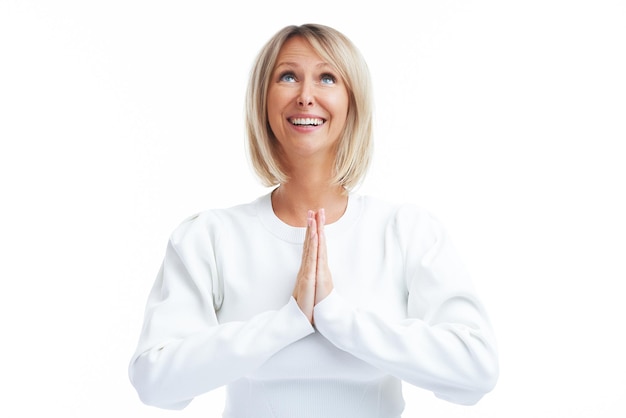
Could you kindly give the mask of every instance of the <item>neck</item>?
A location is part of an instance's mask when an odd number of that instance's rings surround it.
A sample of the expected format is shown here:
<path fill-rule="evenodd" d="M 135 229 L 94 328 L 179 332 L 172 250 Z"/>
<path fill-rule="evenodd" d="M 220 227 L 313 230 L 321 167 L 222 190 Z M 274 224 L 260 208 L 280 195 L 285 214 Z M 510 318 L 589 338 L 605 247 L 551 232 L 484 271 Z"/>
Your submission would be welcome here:
<path fill-rule="evenodd" d="M 280 185 L 272 194 L 272 205 L 276 216 L 288 225 L 302 227 L 306 226 L 307 214 L 308 210 L 318 211 L 319 209 L 324 208 L 326 213 L 327 224 L 335 222 L 342 216 L 346 209 L 348 200 L 348 194 L 341 186 L 332 184 L 327 179 L 324 181 L 316 181 L 310 177 L 303 181 L 299 181 L 302 177 L 292 177 L 288 182 Z"/>

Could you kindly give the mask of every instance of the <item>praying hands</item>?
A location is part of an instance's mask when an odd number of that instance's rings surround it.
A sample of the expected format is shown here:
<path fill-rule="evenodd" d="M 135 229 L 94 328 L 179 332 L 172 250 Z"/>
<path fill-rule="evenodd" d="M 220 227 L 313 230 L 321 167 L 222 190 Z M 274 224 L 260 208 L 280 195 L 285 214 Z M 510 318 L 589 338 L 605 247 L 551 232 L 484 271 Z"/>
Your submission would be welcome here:
<path fill-rule="evenodd" d="M 328 266 L 326 242 L 324 230 L 325 222 L 325 213 L 323 208 L 316 212 L 309 210 L 307 216 L 307 228 L 303 248 L 301 267 L 298 273 L 296 284 L 294 289 L 293 296 L 302 311 L 307 317 L 311 324 L 314 324 L 313 311 L 313 307 L 329 295 L 333 288 L 332 277 Z"/>

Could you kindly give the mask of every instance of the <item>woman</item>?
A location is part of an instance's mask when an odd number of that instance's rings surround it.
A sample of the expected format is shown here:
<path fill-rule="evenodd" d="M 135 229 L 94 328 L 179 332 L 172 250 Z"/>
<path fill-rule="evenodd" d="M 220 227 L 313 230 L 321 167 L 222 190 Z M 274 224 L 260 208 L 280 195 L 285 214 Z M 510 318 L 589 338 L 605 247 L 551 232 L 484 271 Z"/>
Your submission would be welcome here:
<path fill-rule="evenodd" d="M 253 202 L 227 209 L 205 211 L 186 220 L 173 232 L 157 280 L 149 296 L 141 338 L 130 365 L 130 378 L 144 403 L 171 409 L 184 408 L 194 397 L 227 384 L 226 417 L 385 417 L 400 417 L 404 406 L 401 390 L 401 379 L 435 393 L 439 397 L 459 404 L 473 404 L 494 386 L 498 374 L 497 357 L 489 322 L 456 253 L 440 224 L 426 212 L 409 205 L 396 206 L 350 192 L 365 174 L 371 151 L 371 99 L 368 70 L 361 56 L 349 40 L 335 30 L 318 24 L 282 28 L 262 49 L 253 68 L 247 94 L 247 129 L 252 161 L 259 177 L 275 190 Z"/>

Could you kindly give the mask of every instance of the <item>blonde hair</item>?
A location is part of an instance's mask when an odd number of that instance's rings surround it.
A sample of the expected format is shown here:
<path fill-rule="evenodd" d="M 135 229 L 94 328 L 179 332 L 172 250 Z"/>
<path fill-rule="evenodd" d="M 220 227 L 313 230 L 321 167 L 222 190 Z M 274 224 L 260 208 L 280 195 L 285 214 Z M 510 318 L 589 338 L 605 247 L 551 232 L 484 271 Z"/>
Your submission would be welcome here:
<path fill-rule="evenodd" d="M 359 51 L 347 37 L 333 28 L 316 24 L 307 24 L 299 26 L 288 26 L 277 32 L 262 48 L 255 61 L 251 72 L 246 95 L 245 121 L 249 153 L 253 167 L 264 186 L 274 186 L 287 181 L 288 177 L 281 167 L 277 147 L 277 141 L 270 127 L 267 112 L 267 99 L 269 84 L 280 50 L 287 40 L 293 37 L 300 37 L 306 40 L 319 55 L 337 70 L 347 87 L 349 98 L 349 107 L 344 131 L 338 142 L 335 163 L 334 182 L 350 191 L 363 179 L 370 163 L 373 145 L 373 136 L 372 117 L 373 109 L 370 77 L 368 67 Z"/>

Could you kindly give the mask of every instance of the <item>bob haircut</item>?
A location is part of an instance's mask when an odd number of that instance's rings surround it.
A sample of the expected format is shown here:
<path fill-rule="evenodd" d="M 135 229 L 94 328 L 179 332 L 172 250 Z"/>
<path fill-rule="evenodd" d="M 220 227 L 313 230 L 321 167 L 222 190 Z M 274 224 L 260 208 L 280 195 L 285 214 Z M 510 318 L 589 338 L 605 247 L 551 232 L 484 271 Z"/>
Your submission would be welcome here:
<path fill-rule="evenodd" d="M 258 54 L 251 71 L 246 96 L 245 122 L 249 153 L 254 170 L 265 186 L 274 186 L 288 181 L 288 176 L 281 167 L 277 140 L 269 125 L 267 110 L 267 99 L 269 86 L 280 50 L 287 40 L 294 37 L 300 37 L 307 41 L 318 55 L 335 68 L 346 85 L 349 97 L 349 104 L 346 125 L 337 145 L 333 181 L 348 191 L 354 189 L 363 179 L 371 161 L 373 142 L 372 114 L 373 110 L 370 74 L 367 65 L 360 52 L 348 38 L 333 28 L 315 24 L 307 24 L 299 26 L 288 26 L 277 32 L 265 45 Z"/>

